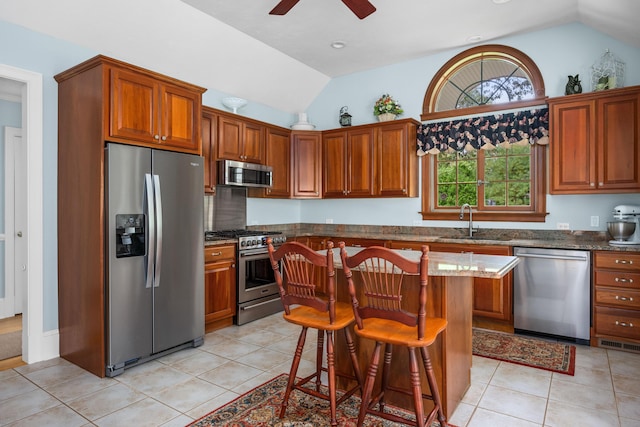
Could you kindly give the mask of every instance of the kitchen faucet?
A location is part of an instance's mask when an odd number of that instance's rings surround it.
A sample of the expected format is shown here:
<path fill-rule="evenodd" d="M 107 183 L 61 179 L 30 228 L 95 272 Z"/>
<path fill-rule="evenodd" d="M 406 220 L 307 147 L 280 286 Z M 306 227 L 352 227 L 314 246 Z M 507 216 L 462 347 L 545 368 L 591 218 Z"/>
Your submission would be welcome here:
<path fill-rule="evenodd" d="M 464 211 L 467 207 L 469 211 L 469 226 L 468 224 L 469 230 L 469 237 L 472 238 L 473 236 L 474 228 L 473 230 L 472 210 L 471 206 L 467 203 L 466 203 L 461 206 L 460 215 L 460 219 L 462 220 L 464 216 Z"/>

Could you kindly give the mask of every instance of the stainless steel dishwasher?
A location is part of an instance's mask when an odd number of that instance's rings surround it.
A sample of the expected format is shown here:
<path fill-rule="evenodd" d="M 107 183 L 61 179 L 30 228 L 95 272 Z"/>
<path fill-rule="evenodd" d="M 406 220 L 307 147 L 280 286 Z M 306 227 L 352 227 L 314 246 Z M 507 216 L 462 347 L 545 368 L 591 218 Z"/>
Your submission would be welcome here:
<path fill-rule="evenodd" d="M 530 333 L 553 336 L 583 344 L 589 344 L 591 316 L 590 251 L 514 247 L 514 256 L 518 256 L 521 260 L 514 270 L 514 328 L 516 332 Z"/>

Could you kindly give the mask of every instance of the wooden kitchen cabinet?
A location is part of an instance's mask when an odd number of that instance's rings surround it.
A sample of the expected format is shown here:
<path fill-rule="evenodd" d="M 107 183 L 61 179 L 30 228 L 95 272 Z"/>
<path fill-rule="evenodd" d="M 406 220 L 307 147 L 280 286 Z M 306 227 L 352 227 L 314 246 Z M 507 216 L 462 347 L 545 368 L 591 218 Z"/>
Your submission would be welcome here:
<path fill-rule="evenodd" d="M 265 164 L 273 168 L 272 177 L 272 188 L 262 189 L 264 197 L 283 198 L 288 198 L 291 194 L 291 174 L 290 131 L 284 128 L 266 127 L 266 159 Z"/>
<path fill-rule="evenodd" d="M 293 131 L 291 137 L 291 156 L 292 162 L 291 166 L 292 186 L 291 196 L 296 199 L 308 199 L 321 198 L 322 194 L 322 142 L 321 133 L 314 131 Z"/>
<path fill-rule="evenodd" d="M 640 86 L 631 87 L 549 99 L 550 119 L 550 159 L 551 167 L 550 194 L 561 194 L 623 193 L 640 191 Z"/>
<path fill-rule="evenodd" d="M 321 198 L 322 168 L 321 133 L 314 131 L 289 131 L 288 129 L 266 126 L 266 165 L 273 167 L 273 185 L 271 189 L 249 188 L 248 195 L 252 197 L 283 198 L 306 199 Z"/>
<path fill-rule="evenodd" d="M 594 254 L 594 271 L 593 275 L 594 293 L 594 333 L 591 341 L 591 345 L 623 350 L 640 351 L 640 297 L 640 253 L 597 251 Z"/>
<path fill-rule="evenodd" d="M 187 87 L 160 81 L 155 77 L 140 72 L 118 67 L 110 67 L 110 121 L 109 138 L 117 138 L 144 143 L 152 143 L 190 152 L 200 152 L 200 124 L 201 92 Z"/>
<path fill-rule="evenodd" d="M 375 193 L 375 160 L 374 129 L 370 127 L 360 127 L 347 130 L 342 130 L 323 132 L 323 198 L 372 197 Z"/>
<path fill-rule="evenodd" d="M 244 162 L 260 164 L 265 164 L 265 128 L 262 123 L 248 119 L 223 114 L 219 114 L 218 125 L 217 155 L 218 159 L 234 160 Z"/>
<path fill-rule="evenodd" d="M 74 86 L 75 90 L 86 95 L 75 100 L 73 105 L 64 105 L 76 110 L 76 118 L 88 114 L 90 108 L 98 108 L 103 113 L 101 140 L 112 141 L 201 155 L 201 96 L 206 89 L 104 56 L 99 55 L 55 76 L 56 82 Z"/>
<path fill-rule="evenodd" d="M 359 126 L 348 129 L 340 129 L 323 132 L 323 198 L 374 197 L 417 197 L 419 184 L 418 161 L 415 138 L 418 122 L 412 119 L 399 120 Z"/>
<path fill-rule="evenodd" d="M 473 317 L 474 325 L 513 332 L 513 273 L 510 272 L 501 279 L 474 278 L 473 293 Z M 420 250 L 423 244 L 429 246 L 429 250 L 435 252 L 468 253 L 476 253 L 480 254 L 512 256 L 512 248 L 508 246 L 490 245 L 471 245 L 440 243 L 431 243 L 400 241 L 392 241 L 389 246 L 394 249 Z"/>
<path fill-rule="evenodd" d="M 214 194 L 217 182 L 216 148 L 217 128 L 217 116 L 214 110 L 208 107 L 203 106 L 202 111 L 201 127 L 202 143 L 202 155 L 204 159 L 204 187 L 205 193 Z"/>
<path fill-rule="evenodd" d="M 205 303 L 205 332 L 209 332 L 233 324 L 233 317 L 236 313 L 236 268 L 235 245 L 215 245 L 205 247 L 205 266 L 204 281 L 205 293 L 204 297 Z"/>
<path fill-rule="evenodd" d="M 418 157 L 416 153 L 416 127 L 417 123 L 411 120 L 403 120 L 401 121 L 393 121 L 377 127 L 376 131 L 377 169 L 377 188 L 376 195 L 382 197 L 418 197 Z"/>

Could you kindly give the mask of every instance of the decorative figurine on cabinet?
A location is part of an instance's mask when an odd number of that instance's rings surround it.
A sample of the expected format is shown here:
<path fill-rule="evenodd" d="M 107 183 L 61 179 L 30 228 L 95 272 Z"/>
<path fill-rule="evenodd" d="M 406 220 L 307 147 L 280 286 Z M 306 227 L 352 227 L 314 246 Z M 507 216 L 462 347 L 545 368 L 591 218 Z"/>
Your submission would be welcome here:
<path fill-rule="evenodd" d="M 582 93 L 582 88 L 581 83 L 579 79 L 579 75 L 577 74 L 574 76 L 569 75 L 568 78 L 568 82 L 565 89 L 565 95 L 578 94 Z"/>
<path fill-rule="evenodd" d="M 347 112 L 348 108 L 347 106 L 343 106 L 340 111 L 339 122 L 342 127 L 352 126 L 351 125 L 351 120 L 352 116 Z"/>

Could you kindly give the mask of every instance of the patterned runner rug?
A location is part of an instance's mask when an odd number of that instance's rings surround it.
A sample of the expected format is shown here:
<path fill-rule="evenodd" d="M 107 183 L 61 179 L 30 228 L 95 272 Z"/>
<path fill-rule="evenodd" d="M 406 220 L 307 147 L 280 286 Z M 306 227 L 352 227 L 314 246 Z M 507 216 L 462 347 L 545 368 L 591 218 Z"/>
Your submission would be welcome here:
<path fill-rule="evenodd" d="M 569 375 L 574 375 L 575 369 L 575 357 L 576 347 L 573 345 L 534 338 L 474 328 L 473 333 L 473 354 L 479 356 L 490 358 Z"/>
<path fill-rule="evenodd" d="M 187 427 L 229 426 L 238 427 L 314 427 L 329 425 L 329 405 L 327 401 L 317 399 L 295 390 L 292 393 L 285 418 L 280 420 L 278 416 L 287 381 L 288 375 L 282 374 L 194 422 Z M 337 407 L 337 418 L 339 427 L 350 427 L 355 426 L 359 412 L 360 397 L 352 396 Z M 368 414 L 363 426 L 372 427 L 399 427 L 404 425 L 388 421 Z M 395 413 L 405 416 L 409 413 L 399 409 L 393 409 Z M 436 421 L 431 427 L 440 426 Z"/>

